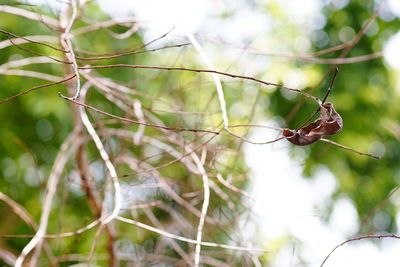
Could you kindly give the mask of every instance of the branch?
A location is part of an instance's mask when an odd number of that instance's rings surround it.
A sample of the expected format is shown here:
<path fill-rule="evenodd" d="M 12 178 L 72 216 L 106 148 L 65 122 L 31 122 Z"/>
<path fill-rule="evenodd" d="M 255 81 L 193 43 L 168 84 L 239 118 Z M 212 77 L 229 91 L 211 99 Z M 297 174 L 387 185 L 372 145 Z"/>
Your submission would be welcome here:
<path fill-rule="evenodd" d="M 52 83 L 41 85 L 37 86 L 25 91 L 18 94 L 10 97 L 4 100 L 0 101 L 0 105 L 13 99 L 17 97 L 25 94 L 35 90 L 38 89 L 52 86 L 58 84 L 66 82 L 74 78 L 76 76 L 74 75 L 71 76 L 65 79 Z"/>
<path fill-rule="evenodd" d="M 192 244 L 197 244 L 197 241 L 195 240 L 183 237 L 164 231 L 137 221 L 119 216 L 116 219 L 123 222 L 135 225 L 139 227 L 159 234 L 166 237 L 171 238 Z M 263 249 L 255 248 L 251 248 L 235 246 L 222 244 L 207 242 L 202 241 L 200 244 L 203 246 L 214 247 L 222 248 L 241 251 L 258 252 L 268 252 L 267 250 Z"/>
<path fill-rule="evenodd" d="M 92 25 L 82 27 L 72 31 L 71 33 L 76 36 L 79 35 L 105 28 L 108 28 L 112 26 L 127 23 L 135 23 L 137 19 L 133 18 L 128 18 L 123 20 L 118 21 L 114 19 L 112 20 L 102 22 L 91 24 Z"/>
<path fill-rule="evenodd" d="M 164 130 L 179 131 L 200 132 L 209 133 L 217 135 L 219 135 L 220 132 L 208 130 L 196 129 L 185 128 L 175 127 L 170 127 L 159 125 L 140 122 L 117 116 L 106 112 L 95 108 L 86 104 L 77 101 L 69 98 L 67 98 L 59 94 L 60 97 L 78 105 L 82 106 L 86 108 L 110 117 L 115 118 L 124 122 L 140 125 L 142 125 L 150 127 L 164 129 Z"/>
<path fill-rule="evenodd" d="M 38 41 L 36 41 L 28 37 L 26 37 L 20 36 L 10 32 L 0 29 L 0 32 L 9 36 L 11 36 L 17 39 L 21 39 L 27 42 L 32 43 L 39 44 L 50 48 L 60 52 L 69 53 L 69 51 L 61 49 L 51 45 Z M 48 40 L 48 38 L 54 38 L 56 37 L 48 36 L 35 36 L 35 38 Z M 10 39 L 9 40 L 10 43 L 14 44 L 14 41 Z M 1 10 L 1 5 L 0 8 Z"/>
<path fill-rule="evenodd" d="M 1 65 L 0 64 L 0 68 L 4 68 L 5 69 L 21 67 L 33 64 L 40 64 L 55 63 L 53 60 L 45 56 L 40 56 L 38 57 L 32 57 L 26 58 L 10 61 Z"/>
<path fill-rule="evenodd" d="M 43 209 L 40 221 L 39 227 L 35 235 L 31 240 L 24 248 L 18 258 L 15 264 L 15 267 L 21 267 L 25 259 L 29 252 L 37 246 L 40 247 L 44 236 L 46 232 L 50 213 L 52 204 L 59 178 L 65 166 L 69 156 L 68 150 L 76 137 L 76 132 L 73 132 L 64 142 L 61 147 L 59 152 L 55 160 L 52 171 L 51 171 L 47 185 L 47 191 L 43 205 Z"/>
<path fill-rule="evenodd" d="M 0 12 L 3 12 L 15 15 L 24 17 L 32 20 L 39 21 L 52 26 L 58 28 L 59 25 L 57 20 L 54 19 L 43 15 L 28 11 L 27 10 L 9 6 L 5 5 L 0 5 Z"/>
<path fill-rule="evenodd" d="M 216 73 L 212 73 L 212 75 L 216 88 L 218 95 L 221 110 L 222 114 L 222 118 L 224 123 L 224 129 L 227 129 L 229 126 L 229 122 L 226 107 L 226 103 L 222 86 L 221 82 L 217 74 Z M 189 39 L 195 48 L 201 56 L 207 67 L 209 69 L 213 70 L 214 68 L 212 64 L 206 55 L 202 48 L 195 38 L 192 33 L 188 33 L 187 35 Z"/>
<path fill-rule="evenodd" d="M 382 235 L 367 235 L 349 239 L 336 246 L 327 256 L 323 261 L 321 265 L 319 266 L 321 267 L 325 264 L 329 257 L 333 254 L 335 250 L 347 243 L 364 239 L 376 239 L 387 238 L 391 238 L 400 239 L 400 237 L 399 235 L 389 234 L 386 234 Z"/>
<path fill-rule="evenodd" d="M 170 67 L 152 66 L 140 65 L 118 64 L 112 65 L 105 65 L 89 66 L 79 67 L 79 69 L 94 69 L 117 68 L 129 68 L 148 69 L 152 69 L 172 71 L 187 71 L 203 73 L 213 73 L 234 78 L 242 79 L 247 80 L 251 80 L 268 86 L 272 86 L 279 87 L 285 89 L 289 91 L 295 92 L 312 99 L 320 105 L 320 101 L 318 98 L 311 95 L 298 89 L 291 88 L 280 84 L 268 82 L 248 76 L 238 75 L 233 74 L 214 70 L 202 69 L 198 69 L 179 67 Z"/>
<path fill-rule="evenodd" d="M 320 140 L 334 145 L 347 150 L 351 151 L 360 155 L 367 156 L 376 159 L 381 159 L 381 157 L 380 156 L 376 156 L 372 154 L 368 153 L 360 152 L 351 148 L 340 144 L 333 141 L 327 139 L 321 138 Z"/>
<path fill-rule="evenodd" d="M 104 218 L 102 220 L 102 224 L 107 224 L 113 220 L 118 214 L 121 208 L 121 191 L 116 170 L 114 166 L 111 162 L 108 154 L 105 150 L 104 146 L 101 141 L 95 130 L 91 124 L 87 115 L 83 107 L 80 107 L 79 111 L 82 121 L 93 140 L 110 174 L 111 178 L 114 188 L 114 207 L 112 212 Z M 84 99 L 89 86 L 82 88 L 82 98 Z"/>
<path fill-rule="evenodd" d="M 200 263 L 200 255 L 203 229 L 208 208 L 210 199 L 210 192 L 209 179 L 204 168 L 204 167 L 196 153 L 192 153 L 191 155 L 198 169 L 201 174 L 202 180 L 203 181 L 204 197 L 199 224 L 197 230 L 196 245 L 195 250 L 195 254 L 194 267 L 198 267 Z"/>
<path fill-rule="evenodd" d="M 75 54 L 73 50 L 72 45 L 71 38 L 72 36 L 70 32 L 73 25 L 77 16 L 77 8 L 75 0 L 71 0 L 70 3 L 71 3 L 72 13 L 67 25 L 63 33 L 60 38 L 60 41 L 63 47 L 70 52 L 69 54 L 66 54 L 67 58 L 72 62 L 73 71 L 76 76 L 76 92 L 74 96 L 70 99 L 74 100 L 78 98 L 81 90 L 80 77 L 76 60 Z"/>
<path fill-rule="evenodd" d="M 17 76 L 30 77 L 44 80 L 53 81 L 55 82 L 59 80 L 61 78 L 60 77 L 44 73 L 34 71 L 22 70 L 18 70 L 10 69 L 12 70 L 4 69 L 0 69 L 0 75 L 13 75 Z"/>

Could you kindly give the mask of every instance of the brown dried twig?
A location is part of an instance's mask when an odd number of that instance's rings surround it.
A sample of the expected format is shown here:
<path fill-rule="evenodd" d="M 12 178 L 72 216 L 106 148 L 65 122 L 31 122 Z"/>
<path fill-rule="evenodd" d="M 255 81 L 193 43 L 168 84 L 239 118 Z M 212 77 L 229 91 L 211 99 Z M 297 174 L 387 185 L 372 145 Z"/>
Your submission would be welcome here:
<path fill-rule="evenodd" d="M 71 76 L 65 79 L 61 80 L 57 82 L 47 84 L 36 86 L 30 89 L 13 96 L 10 97 L 1 101 L 0 100 L 0 104 L 2 104 L 11 100 L 19 96 L 26 94 L 30 92 L 38 89 L 52 86 L 58 84 L 64 83 L 74 78 L 76 76 L 74 75 Z"/>
<path fill-rule="evenodd" d="M 221 132 L 209 130 L 195 129 L 176 127 L 170 127 L 159 125 L 140 122 L 114 115 L 98 109 L 84 103 L 79 102 L 75 100 L 67 98 L 59 94 L 60 97 L 78 105 L 82 106 L 86 108 L 102 114 L 119 120 L 124 122 L 129 123 L 140 125 L 167 130 L 174 131 L 186 131 L 198 133 L 209 133 L 217 135 L 221 134 L 219 133 Z"/>
<path fill-rule="evenodd" d="M 349 239 L 336 246 L 326 257 L 323 261 L 320 267 L 322 267 L 333 253 L 340 247 L 347 243 L 355 241 L 363 240 L 364 239 L 376 239 L 387 238 L 391 238 L 400 239 L 400 237 L 399 235 L 391 234 L 384 234 L 380 235 L 369 235 L 361 236 Z"/>

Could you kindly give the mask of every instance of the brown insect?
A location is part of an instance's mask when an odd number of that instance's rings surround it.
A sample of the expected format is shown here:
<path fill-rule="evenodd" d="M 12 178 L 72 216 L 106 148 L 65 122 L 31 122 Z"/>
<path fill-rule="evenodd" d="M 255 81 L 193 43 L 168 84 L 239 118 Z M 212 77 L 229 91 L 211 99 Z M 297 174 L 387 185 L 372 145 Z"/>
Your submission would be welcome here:
<path fill-rule="evenodd" d="M 318 103 L 319 107 L 317 110 L 306 123 L 309 121 L 320 111 L 320 118 L 313 122 L 296 130 L 287 129 L 283 129 L 283 136 L 290 142 L 296 145 L 303 146 L 312 144 L 320 140 L 323 136 L 334 135 L 338 133 L 342 129 L 343 125 L 343 121 L 341 117 L 338 113 L 334 108 L 333 104 L 329 102 L 324 103 L 329 94 L 333 87 L 333 86 L 338 70 L 336 67 L 333 78 L 325 96 L 323 101 L 317 98 L 315 99 Z"/>
<path fill-rule="evenodd" d="M 296 145 L 304 146 L 312 144 L 320 140 L 323 136 L 334 135 L 338 133 L 342 129 L 343 125 L 343 121 L 341 117 L 334 108 L 332 103 L 328 102 L 326 103 L 322 103 L 320 106 L 321 115 L 319 119 L 311 123 L 296 130 L 283 129 L 283 135 L 287 140 Z"/>
<path fill-rule="evenodd" d="M 339 69 L 336 68 L 332 80 L 323 100 L 321 101 L 320 99 L 306 93 L 295 90 L 308 97 L 313 99 L 318 103 L 319 107 L 314 113 L 300 128 L 293 130 L 286 128 L 267 127 L 282 131 L 282 136 L 274 140 L 260 143 L 252 142 L 246 139 L 245 141 L 255 144 L 268 144 L 273 143 L 282 139 L 286 139 L 294 145 L 303 146 L 309 145 L 321 141 L 329 143 L 339 147 L 359 154 L 368 156 L 379 160 L 380 157 L 367 153 L 360 152 L 351 148 L 323 138 L 323 137 L 337 134 L 343 127 L 343 120 L 339 113 L 334 109 L 333 103 L 325 101 L 331 91 Z M 309 123 L 318 112 L 320 112 L 320 117 L 313 122 Z M 237 135 L 229 131 L 232 135 L 237 136 Z M 239 126 L 247 126 L 245 125 L 236 125 Z M 249 126 L 256 126 L 254 125 L 246 125 Z"/>

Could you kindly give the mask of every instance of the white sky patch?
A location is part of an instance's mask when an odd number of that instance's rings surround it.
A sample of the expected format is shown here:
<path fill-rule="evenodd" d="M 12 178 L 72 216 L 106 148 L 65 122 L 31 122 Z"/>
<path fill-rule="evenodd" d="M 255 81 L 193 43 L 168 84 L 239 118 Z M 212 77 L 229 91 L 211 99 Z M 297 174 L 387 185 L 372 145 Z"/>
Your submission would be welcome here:
<path fill-rule="evenodd" d="M 389 8 L 393 14 L 399 17 L 400 17 L 400 1 L 398 0 L 387 0 L 387 3 Z"/>
<path fill-rule="evenodd" d="M 151 40 L 160 36 L 160 35 L 176 27 L 176 32 L 184 33 L 189 32 L 196 32 L 205 18 L 207 13 L 207 1 L 187 0 L 170 0 L 166 1 L 154 0 L 141 0 L 137 1 L 125 0 L 112 1 L 108 0 L 97 0 L 103 9 L 114 17 L 122 17 L 133 16 L 137 18 L 141 26 L 146 28 L 144 39 L 147 40 Z"/>
<path fill-rule="evenodd" d="M 400 70 L 400 31 L 390 38 L 386 45 L 384 49 L 384 58 L 390 67 L 396 69 Z"/>

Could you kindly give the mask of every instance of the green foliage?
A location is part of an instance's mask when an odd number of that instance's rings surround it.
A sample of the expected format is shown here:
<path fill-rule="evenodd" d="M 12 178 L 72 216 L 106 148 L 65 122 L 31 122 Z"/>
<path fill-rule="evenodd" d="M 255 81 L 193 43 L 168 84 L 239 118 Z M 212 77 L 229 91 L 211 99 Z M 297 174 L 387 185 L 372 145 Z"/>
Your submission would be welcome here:
<path fill-rule="evenodd" d="M 322 142 L 303 148 L 293 148 L 293 154 L 304 149 L 304 173 L 311 179 L 320 165 L 326 165 L 335 176 L 339 186 L 333 197 L 339 198 L 344 195 L 354 201 L 360 218 L 368 218 L 375 207 L 381 204 L 398 183 L 400 175 L 400 144 L 391 127 L 398 124 L 400 111 L 399 97 L 393 86 L 397 75 L 384 67 L 383 58 L 379 58 L 352 64 L 341 64 L 336 84 L 328 99 L 344 119 L 344 127 L 341 133 L 328 139 L 358 150 L 385 154 L 380 160 L 364 157 Z M 36 222 L 40 220 L 43 198 L 49 174 L 62 143 L 77 126 L 73 105 L 58 97 L 57 93 L 70 94 L 64 84 L 36 90 L 0 105 L 0 190 L 24 207 Z M 108 113 L 137 120 L 132 102 L 138 100 L 147 116 L 168 126 L 201 129 L 222 129 L 220 107 L 213 83 L 209 75 L 186 71 L 171 71 L 123 68 L 97 69 L 96 73 L 135 90 L 135 94 L 125 94 L 127 101 L 117 101 L 102 91 L 91 89 L 85 102 Z M 222 77 L 231 124 L 245 124 L 266 117 L 282 121 L 283 126 L 294 129 L 302 125 L 317 108 L 313 101 L 280 89 L 271 89 L 248 81 Z M 147 169 L 156 166 L 164 166 L 156 171 L 174 190 L 200 210 L 201 206 L 202 181 L 200 175 L 195 175 L 170 153 L 154 148 L 149 141 L 136 144 L 132 142 L 132 135 L 125 137 L 110 134 L 101 137 L 112 160 L 125 153 L 141 160 L 137 165 Z M 63 172 L 49 222 L 48 233 L 75 231 L 97 218 L 84 191 L 71 176 L 77 176 L 77 156 L 71 156 Z M 336 9 L 331 6 L 323 8 L 327 23 L 322 30 L 330 39 L 323 46 L 312 42 L 312 50 L 317 51 L 350 41 L 372 15 L 373 0 L 363 1 L 351 1 L 344 9 Z M 249 180 L 240 178 L 249 174 L 239 139 L 222 133 L 203 157 L 208 164 L 207 172 L 216 184 L 216 174 L 231 177 L 235 187 L 245 188 Z M 145 46 L 140 31 L 123 40 L 110 37 L 110 31 L 123 34 L 128 27 L 115 25 L 105 30 L 100 30 L 77 36 L 73 45 L 79 48 L 78 56 L 88 57 L 92 54 L 138 49 Z M 92 65 L 113 64 L 158 65 L 198 67 L 193 50 L 170 48 L 161 52 L 143 53 L 98 61 Z M 205 235 L 217 243 L 229 243 L 231 231 L 235 231 L 235 218 L 245 211 L 240 196 L 223 187 L 224 192 L 238 209 L 237 213 L 232 213 L 225 198 L 213 197 L 210 206 L 210 213 L 222 221 L 217 232 L 211 224 L 205 227 Z M 330 82 L 330 74 L 320 81 L 330 66 L 288 60 L 276 63 L 270 73 L 261 73 L 259 78 L 268 81 L 269 74 L 283 83 L 283 71 L 302 69 L 309 82 L 305 90 L 322 99 Z M 389 21 L 377 19 L 371 28 L 345 57 L 355 57 L 380 51 L 385 41 L 398 29 L 399 18 Z M 278 2 L 271 2 L 265 6 L 265 12 L 271 16 L 275 27 L 283 30 L 275 33 L 277 40 L 285 40 L 281 46 L 296 50 L 295 40 L 303 31 L 291 22 Z M 186 145 L 192 142 L 196 145 L 206 142 L 209 136 L 190 133 L 175 132 L 170 136 L 156 128 L 144 127 L 143 137 L 164 142 L 183 155 L 187 152 Z M 38 35 L 57 35 L 46 26 L 18 16 L 1 13 L 0 28 L 21 36 Z M 48 241 L 56 256 L 71 253 L 83 254 L 89 252 L 97 231 L 92 229 L 78 236 Z M 106 197 L 108 174 L 95 146 L 86 133 L 83 147 L 89 165 L 96 170 L 93 186 L 101 193 L 101 198 Z M 0 75 L 0 101 L 30 88 L 50 82 L 24 76 Z M 117 222 L 118 240 L 125 238 L 152 252 L 161 235 Z M 127 187 L 157 182 L 156 175 L 134 169 L 128 160 L 115 163 L 121 184 Z M 17 217 L 8 206 L 0 202 L 0 234 L 31 234 L 35 232 Z M 155 197 L 197 226 L 198 218 L 171 198 L 158 187 L 148 195 Z M 379 231 L 396 232 L 396 207 L 389 201 L 379 211 L 390 217 L 390 223 L 382 230 L 367 222 L 360 226 L 360 233 Z M 111 19 L 94 3 L 89 3 L 82 12 L 83 19 L 76 22 L 73 29 L 90 25 L 87 21 L 103 21 Z M 21 69 L 65 77 L 65 66 L 58 64 L 34 64 Z M 0 64 L 30 56 L 29 53 L 14 46 L 1 49 Z M 100 129 L 124 130 L 131 133 L 140 131 L 141 126 L 114 121 L 103 125 L 95 125 Z M 0 244 L 14 251 L 21 251 L 27 243 L 27 238 L 0 238 Z M 157 207 L 151 211 L 163 226 L 173 222 L 174 215 L 168 209 Z M 61 53 L 37 44 L 22 44 L 24 48 L 46 55 L 60 58 Z M 93 124 L 111 119 L 103 114 L 87 111 Z M 154 221 L 141 210 L 136 211 L 139 221 L 152 225 Z M 105 236 L 101 236 L 97 246 L 99 255 L 107 253 Z M 340 58 L 343 50 L 319 57 L 323 59 Z M 174 250 L 168 249 L 164 256 L 180 258 Z M 287 237 L 281 237 L 275 245 L 281 248 Z M 185 251 L 191 251 L 191 245 L 178 242 Z M 238 129 L 234 131 L 245 136 L 249 130 Z M 221 15 L 227 19 L 233 16 L 230 11 Z M 178 136 L 187 143 L 173 142 Z M 8 36 L 1 34 L 0 41 L 8 40 Z M 222 262 L 226 257 L 217 255 Z M 264 256 L 267 261 L 274 256 Z M 97 264 L 106 265 L 100 259 Z M 330 206 L 325 214 L 329 217 Z"/>

